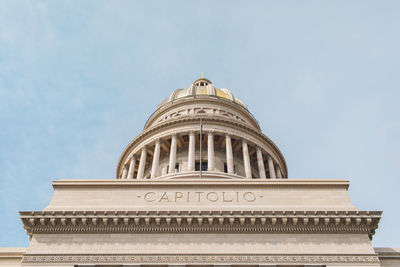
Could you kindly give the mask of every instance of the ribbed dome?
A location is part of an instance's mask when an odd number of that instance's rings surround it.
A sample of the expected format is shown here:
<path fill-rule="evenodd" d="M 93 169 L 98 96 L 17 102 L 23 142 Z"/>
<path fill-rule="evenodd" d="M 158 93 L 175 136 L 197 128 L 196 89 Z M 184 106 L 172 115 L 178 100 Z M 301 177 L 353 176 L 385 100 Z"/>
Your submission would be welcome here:
<path fill-rule="evenodd" d="M 201 95 L 216 96 L 214 97 L 230 100 L 238 104 L 247 109 L 247 106 L 239 99 L 234 97 L 230 90 L 224 88 L 218 89 L 220 88 L 215 88 L 211 81 L 205 78 L 200 78 L 195 80 L 189 88 L 185 89 L 177 89 L 171 94 L 169 98 L 165 99 L 159 106 L 159 107 L 169 102 L 182 98 L 188 97 L 192 97 L 196 95 Z"/>

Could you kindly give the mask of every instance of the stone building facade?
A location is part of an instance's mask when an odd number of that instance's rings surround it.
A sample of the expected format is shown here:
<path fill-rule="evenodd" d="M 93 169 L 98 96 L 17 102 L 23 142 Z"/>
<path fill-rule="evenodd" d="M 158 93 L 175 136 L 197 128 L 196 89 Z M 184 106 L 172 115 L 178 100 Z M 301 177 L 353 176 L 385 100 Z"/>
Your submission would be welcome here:
<path fill-rule="evenodd" d="M 41 211 L 20 211 L 21 220 L 30 238 L 30 245 L 26 248 L 0 248 L 0 265 L 13 266 L 160 266 L 212 265 L 231 266 L 400 266 L 400 251 L 395 249 L 373 249 L 371 242 L 381 216 L 381 211 L 360 211 L 351 202 L 348 194 L 349 180 L 309 179 L 288 179 L 288 171 L 284 157 L 276 145 L 261 132 L 258 122 L 251 114 L 244 103 L 235 97 L 229 90 L 216 88 L 208 79 L 202 78 L 195 81 L 189 88 L 175 90 L 170 97 L 163 101 L 147 121 L 141 134 L 130 142 L 121 155 L 116 170 L 116 179 L 92 180 L 58 180 L 53 182 L 54 194 L 50 204 Z"/>

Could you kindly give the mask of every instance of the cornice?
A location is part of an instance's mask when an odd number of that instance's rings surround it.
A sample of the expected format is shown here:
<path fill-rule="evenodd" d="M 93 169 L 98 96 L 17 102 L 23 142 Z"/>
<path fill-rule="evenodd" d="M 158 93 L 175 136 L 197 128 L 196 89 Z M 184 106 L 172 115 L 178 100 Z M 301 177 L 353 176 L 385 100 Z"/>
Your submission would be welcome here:
<path fill-rule="evenodd" d="M 282 153 L 279 149 L 273 142 L 273 141 L 260 131 L 248 126 L 244 123 L 241 123 L 233 120 L 227 119 L 223 119 L 219 117 L 213 117 L 206 115 L 196 115 L 195 117 L 191 116 L 186 117 L 178 119 L 172 119 L 163 123 L 158 124 L 145 130 L 131 141 L 126 147 L 120 157 L 117 165 L 116 172 L 116 177 L 118 177 L 120 170 L 122 164 L 126 156 L 133 150 L 134 146 L 141 142 L 144 139 L 148 137 L 161 129 L 166 128 L 184 123 L 189 123 L 203 121 L 203 123 L 208 121 L 220 123 L 225 125 L 230 128 L 235 128 L 246 132 L 261 139 L 264 142 L 276 153 L 283 166 L 282 166 L 285 177 L 288 177 L 288 172 L 286 162 Z"/>
<path fill-rule="evenodd" d="M 381 215 L 381 211 L 152 211 L 42 211 L 36 212 L 20 212 L 21 219 L 29 235 L 36 233 L 83 232 L 102 232 L 106 233 L 125 232 L 280 232 L 340 232 L 367 233 L 371 239 L 377 228 Z"/>
<path fill-rule="evenodd" d="M 60 263 L 69 263 L 110 264 L 114 263 L 159 264 L 219 264 L 264 264 L 268 263 L 281 264 L 331 264 L 335 263 L 340 264 L 363 264 L 363 266 L 374 265 L 379 264 L 379 260 L 376 254 L 230 254 L 226 253 L 222 254 L 163 254 L 156 253 L 152 254 L 39 254 L 25 254 L 22 261 L 23 264 L 36 264 L 51 263 L 55 264 Z"/>
<path fill-rule="evenodd" d="M 70 187 L 84 187 L 88 186 L 105 187 L 121 187 L 126 188 L 131 186 L 134 187 L 180 187 L 193 186 L 197 187 L 202 186 L 206 187 L 213 186 L 218 186 L 239 188 L 244 187 L 265 187 L 306 188 L 339 188 L 348 189 L 349 185 L 349 180 L 333 179 L 244 179 L 206 179 L 207 172 L 203 172 L 204 178 L 201 179 L 197 177 L 192 179 L 183 178 L 165 179 L 147 179 L 143 180 L 129 179 L 66 179 L 53 181 L 53 188 Z M 170 176 L 180 175 L 178 173 Z"/>

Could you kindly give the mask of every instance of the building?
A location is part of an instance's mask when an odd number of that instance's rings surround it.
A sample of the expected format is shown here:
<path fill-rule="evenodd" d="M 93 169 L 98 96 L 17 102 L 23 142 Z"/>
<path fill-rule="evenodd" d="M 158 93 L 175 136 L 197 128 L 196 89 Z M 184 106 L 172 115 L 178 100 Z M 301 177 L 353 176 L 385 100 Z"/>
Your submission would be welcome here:
<path fill-rule="evenodd" d="M 217 89 L 208 79 L 202 78 L 195 81 L 189 88 L 175 90 L 170 97 L 163 101 L 147 121 L 142 133 L 130 142 L 121 155 L 116 170 L 116 179 L 104 180 L 58 180 L 53 182 L 54 194 L 50 204 L 41 211 L 20 211 L 21 220 L 31 240 L 28 248 L 0 249 L 0 265 L 17 266 L 162 266 L 211 265 L 232 266 L 400 266 L 400 249 L 373 249 L 371 241 L 381 217 L 381 211 L 360 211 L 351 202 L 348 194 L 349 180 L 289 179 L 285 159 L 276 145 L 262 133 L 258 124 L 245 105 L 227 89 Z"/>

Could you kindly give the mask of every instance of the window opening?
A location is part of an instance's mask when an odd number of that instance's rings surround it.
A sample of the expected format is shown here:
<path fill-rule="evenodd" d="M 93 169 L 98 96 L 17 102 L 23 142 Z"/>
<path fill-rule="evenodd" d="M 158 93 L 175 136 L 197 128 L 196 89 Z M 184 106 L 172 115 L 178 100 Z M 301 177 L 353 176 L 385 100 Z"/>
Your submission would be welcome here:
<path fill-rule="evenodd" d="M 207 162 L 202 162 L 201 166 L 201 170 L 203 171 L 207 171 L 208 167 L 208 162 L 206 161 Z M 197 161 L 195 163 L 195 171 L 200 171 L 200 163 L 201 162 Z"/>

